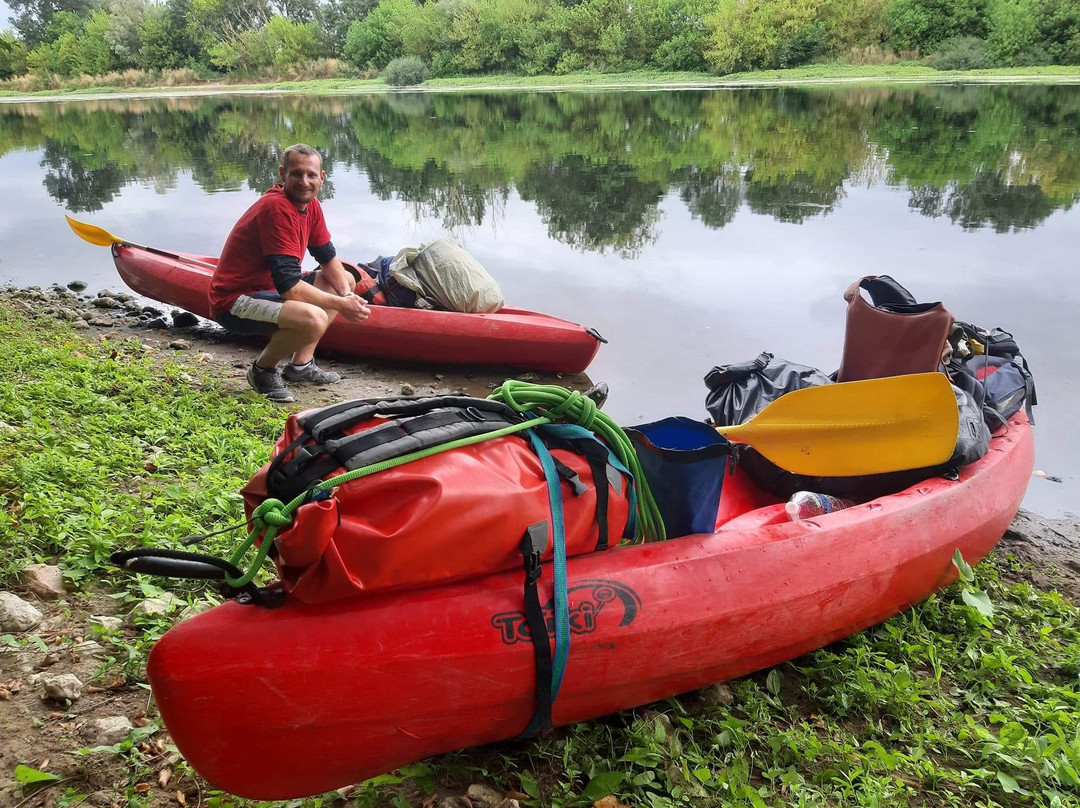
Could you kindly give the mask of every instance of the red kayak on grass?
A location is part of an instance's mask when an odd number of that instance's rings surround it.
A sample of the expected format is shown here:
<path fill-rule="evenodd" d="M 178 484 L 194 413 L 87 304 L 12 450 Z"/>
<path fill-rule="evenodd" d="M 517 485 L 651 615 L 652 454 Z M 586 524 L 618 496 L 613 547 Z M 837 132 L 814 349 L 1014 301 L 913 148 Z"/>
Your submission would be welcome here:
<path fill-rule="evenodd" d="M 567 563 L 572 642 L 565 677 L 553 710 L 554 724 L 564 725 L 641 705 L 781 663 L 883 621 L 955 580 L 954 551 L 973 564 L 993 549 L 1018 509 L 1034 465 L 1033 433 L 1021 412 L 978 462 L 960 469 L 958 480 L 936 477 L 891 495 L 807 521 L 788 522 L 783 503 L 757 489 L 739 469 L 725 482 L 715 532 L 573 557 Z M 355 783 L 430 755 L 517 736 L 528 727 L 536 709 L 535 663 L 523 605 L 523 572 L 518 570 L 427 588 L 308 606 L 293 599 L 277 610 L 229 602 L 175 625 L 153 648 L 148 663 L 149 681 L 170 734 L 189 763 L 214 786 L 250 799 L 298 798 Z M 552 596 L 552 566 L 546 563 L 540 583 L 542 601 Z"/>
<path fill-rule="evenodd" d="M 320 341 L 320 347 L 359 357 L 474 365 L 503 365 L 545 371 L 575 373 L 584 371 L 595 357 L 602 339 L 595 330 L 550 315 L 508 306 L 493 314 L 465 313 L 379 306 L 365 323 L 352 323 L 338 317 Z M 120 277 L 136 293 L 209 319 L 208 288 L 217 257 L 182 254 L 185 260 L 143 248 L 118 244 L 111 248 Z"/>

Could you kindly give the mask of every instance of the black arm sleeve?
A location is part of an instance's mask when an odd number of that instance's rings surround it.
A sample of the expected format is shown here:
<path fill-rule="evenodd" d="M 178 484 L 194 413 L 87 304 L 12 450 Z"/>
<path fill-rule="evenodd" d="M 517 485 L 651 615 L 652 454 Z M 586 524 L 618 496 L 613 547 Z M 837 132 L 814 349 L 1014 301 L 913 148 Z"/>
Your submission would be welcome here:
<path fill-rule="evenodd" d="M 319 247 L 309 247 L 308 251 L 321 265 L 325 264 L 331 260 L 336 256 L 336 249 L 331 240 Z"/>
<path fill-rule="evenodd" d="M 285 255 L 275 254 L 266 257 L 275 286 L 279 294 L 283 294 L 300 282 L 302 278 L 302 272 L 299 260 L 294 255 Z"/>

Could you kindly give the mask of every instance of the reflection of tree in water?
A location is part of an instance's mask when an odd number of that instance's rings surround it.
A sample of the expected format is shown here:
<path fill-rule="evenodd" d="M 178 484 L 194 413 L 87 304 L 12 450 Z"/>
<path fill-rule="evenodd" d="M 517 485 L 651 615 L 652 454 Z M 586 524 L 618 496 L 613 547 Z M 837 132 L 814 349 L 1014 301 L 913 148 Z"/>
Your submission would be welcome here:
<path fill-rule="evenodd" d="M 41 164 L 46 170 L 44 184 L 48 193 L 72 212 L 89 212 L 102 210 L 104 203 L 112 200 L 127 183 L 128 177 L 113 164 L 106 164 L 98 168 L 90 168 L 53 143 L 46 143 Z"/>
<path fill-rule="evenodd" d="M 488 211 L 503 208 L 509 194 L 508 186 L 490 188 L 476 182 L 470 182 L 455 175 L 444 167 L 428 160 L 420 170 L 398 168 L 383 156 L 371 152 L 364 154 L 357 164 L 366 172 L 372 192 L 378 199 L 389 200 L 396 197 L 408 202 L 415 218 L 440 218 L 444 229 L 456 235 L 463 229 L 482 224 Z"/>
<path fill-rule="evenodd" d="M 595 250 L 603 253 L 609 246 L 625 257 L 635 257 L 644 247 L 658 239 L 655 226 L 661 216 L 658 205 L 665 189 L 658 182 L 642 182 L 629 167 L 617 161 L 594 165 L 577 156 L 568 156 L 557 162 L 535 166 L 527 178 L 517 184 L 523 200 L 535 201 L 552 237 L 583 251 Z"/>
<path fill-rule="evenodd" d="M 715 229 L 729 224 L 743 206 L 791 223 L 836 209 L 848 185 L 888 184 L 915 189 L 911 207 L 928 215 L 945 216 L 967 229 L 989 226 L 1001 232 L 1039 225 L 1053 210 L 1070 208 L 1080 195 L 1080 87 L 940 87 L 903 90 L 865 87 L 856 89 L 667 93 L 550 93 L 257 98 L 165 99 L 0 107 L 0 155 L 19 148 L 43 149 L 48 193 L 74 210 L 99 210 L 126 184 L 143 183 L 162 192 L 174 187 L 183 172 L 205 191 L 266 188 L 276 180 L 280 149 L 294 141 L 312 142 L 323 154 L 328 173 L 354 167 L 366 172 L 379 199 L 403 199 L 417 216 L 438 218 L 449 232 L 498 219 L 513 188 L 536 205 L 552 236 L 579 249 L 635 254 L 658 237 L 659 200 L 675 189 L 694 218 Z M 323 197 L 333 197 L 334 187 L 328 178 Z"/>
<path fill-rule="evenodd" d="M 753 181 L 751 170 L 747 177 L 746 200 L 750 209 L 756 213 L 769 214 L 780 221 L 799 224 L 811 217 L 831 212 L 845 193 L 842 185 L 822 185 L 819 181 L 800 172 L 789 178 L 779 178 L 767 182 Z"/>
<path fill-rule="evenodd" d="M 1026 185 L 1010 185 L 1005 183 L 998 172 L 980 172 L 973 181 L 965 183 L 950 183 L 945 187 L 924 186 L 912 191 L 909 207 L 927 216 L 936 217 L 947 215 L 954 224 L 959 224 L 967 231 L 989 226 L 999 233 L 1033 228 L 1045 221 L 1059 206 L 1050 201 L 1040 187 L 1032 182 Z M 1066 211 L 1072 207 L 1071 201 L 1063 206 Z"/>
<path fill-rule="evenodd" d="M 706 172 L 696 167 L 691 170 L 680 191 L 680 198 L 685 202 L 693 217 L 700 220 L 708 227 L 719 229 L 733 221 L 743 201 L 743 184 L 740 169 L 725 166 L 717 172 Z"/>

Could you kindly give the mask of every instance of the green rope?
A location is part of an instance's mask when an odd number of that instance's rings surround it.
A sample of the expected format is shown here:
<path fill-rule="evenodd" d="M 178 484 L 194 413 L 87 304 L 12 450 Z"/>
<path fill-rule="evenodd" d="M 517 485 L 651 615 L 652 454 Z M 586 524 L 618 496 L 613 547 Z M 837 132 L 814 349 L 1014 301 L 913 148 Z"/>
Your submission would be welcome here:
<path fill-rule="evenodd" d="M 239 567 L 248 550 L 261 535 L 262 541 L 247 571 L 239 578 L 225 577 L 227 585 L 237 588 L 245 586 L 253 580 L 266 558 L 278 532 L 291 524 L 293 512 L 312 498 L 339 485 L 443 452 L 493 439 L 551 422 L 546 416 L 538 416 L 528 421 L 490 432 L 456 440 L 436 447 L 431 447 L 377 463 L 336 476 L 301 494 L 285 505 L 275 498 L 268 498 L 255 508 L 251 520 L 253 527 L 248 536 L 235 550 L 229 560 L 234 566 Z"/>
<path fill-rule="evenodd" d="M 552 421 L 563 421 L 576 424 L 595 433 L 606 442 L 616 456 L 632 473 L 638 491 L 637 522 L 637 539 L 649 541 L 665 540 L 666 534 L 662 518 L 647 483 L 633 446 L 623 430 L 608 416 L 599 410 L 594 401 L 578 392 L 554 385 L 541 385 L 508 379 L 488 397 L 502 402 L 519 412 L 529 412 L 547 417 Z"/>

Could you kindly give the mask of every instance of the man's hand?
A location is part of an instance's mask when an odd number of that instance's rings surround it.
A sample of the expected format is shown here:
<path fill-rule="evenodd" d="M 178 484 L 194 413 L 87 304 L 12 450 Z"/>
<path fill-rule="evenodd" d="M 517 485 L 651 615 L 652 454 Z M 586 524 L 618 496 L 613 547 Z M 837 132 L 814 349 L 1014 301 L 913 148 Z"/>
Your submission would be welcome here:
<path fill-rule="evenodd" d="M 338 302 L 337 311 L 346 319 L 353 322 L 362 322 L 368 319 L 370 315 L 370 310 L 363 298 L 353 293 L 338 297 Z"/>

